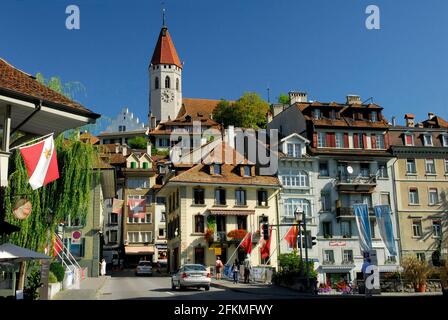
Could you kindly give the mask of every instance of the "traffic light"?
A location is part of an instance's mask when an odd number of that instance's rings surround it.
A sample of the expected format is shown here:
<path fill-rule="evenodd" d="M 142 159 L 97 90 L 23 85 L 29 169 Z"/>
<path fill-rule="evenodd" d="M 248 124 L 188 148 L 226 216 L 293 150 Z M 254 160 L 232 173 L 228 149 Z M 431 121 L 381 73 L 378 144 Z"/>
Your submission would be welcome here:
<path fill-rule="evenodd" d="M 310 235 L 312 234 L 308 234 L 307 237 L 307 244 L 309 249 L 311 249 L 313 246 L 317 244 L 316 239 L 316 237 L 312 236 Z"/>
<path fill-rule="evenodd" d="M 269 224 L 267 223 L 263 223 L 262 226 L 262 232 L 263 238 L 264 240 L 268 240 L 269 238 Z"/>

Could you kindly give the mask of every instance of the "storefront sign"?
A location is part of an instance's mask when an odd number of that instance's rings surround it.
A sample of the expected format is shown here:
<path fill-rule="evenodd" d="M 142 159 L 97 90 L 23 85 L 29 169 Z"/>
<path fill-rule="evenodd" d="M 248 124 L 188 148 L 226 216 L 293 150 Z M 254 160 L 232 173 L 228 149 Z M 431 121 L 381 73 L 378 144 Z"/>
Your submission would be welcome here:
<path fill-rule="evenodd" d="M 215 255 L 219 256 L 220 254 L 221 256 L 222 252 L 221 248 L 215 248 Z"/>
<path fill-rule="evenodd" d="M 331 246 L 346 246 L 346 242 L 344 241 L 330 241 L 329 244 Z"/>

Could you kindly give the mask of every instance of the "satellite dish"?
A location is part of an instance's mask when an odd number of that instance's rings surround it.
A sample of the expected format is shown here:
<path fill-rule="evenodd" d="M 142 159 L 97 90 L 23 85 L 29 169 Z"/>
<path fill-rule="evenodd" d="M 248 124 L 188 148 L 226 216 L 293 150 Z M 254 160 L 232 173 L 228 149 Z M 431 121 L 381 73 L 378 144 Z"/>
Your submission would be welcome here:
<path fill-rule="evenodd" d="M 353 171 L 353 167 L 349 166 L 346 168 L 348 173 L 351 174 L 353 174 L 354 170 Z"/>
<path fill-rule="evenodd" d="M 20 220 L 24 220 L 31 214 L 32 210 L 32 206 L 31 202 L 26 199 L 19 199 L 16 203 L 14 208 L 13 213 L 16 218 Z"/>

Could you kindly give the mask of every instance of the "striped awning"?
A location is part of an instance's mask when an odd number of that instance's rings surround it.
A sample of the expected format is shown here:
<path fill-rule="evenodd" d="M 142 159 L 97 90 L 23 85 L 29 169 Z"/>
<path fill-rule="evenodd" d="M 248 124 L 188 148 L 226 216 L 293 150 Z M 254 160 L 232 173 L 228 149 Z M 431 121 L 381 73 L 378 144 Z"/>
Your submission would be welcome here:
<path fill-rule="evenodd" d="M 321 265 L 320 267 L 323 271 L 328 272 L 335 271 L 333 272 L 345 271 L 349 271 L 356 267 L 354 266 L 356 265 Z"/>
<path fill-rule="evenodd" d="M 211 209 L 209 210 L 211 215 L 221 215 L 240 216 L 245 216 L 255 214 L 255 210 L 223 210 L 215 209 Z"/>
<path fill-rule="evenodd" d="M 153 254 L 154 252 L 154 246 L 150 245 L 152 246 L 138 246 L 132 247 L 126 246 L 125 249 L 125 254 L 130 255 L 138 255 Z"/>

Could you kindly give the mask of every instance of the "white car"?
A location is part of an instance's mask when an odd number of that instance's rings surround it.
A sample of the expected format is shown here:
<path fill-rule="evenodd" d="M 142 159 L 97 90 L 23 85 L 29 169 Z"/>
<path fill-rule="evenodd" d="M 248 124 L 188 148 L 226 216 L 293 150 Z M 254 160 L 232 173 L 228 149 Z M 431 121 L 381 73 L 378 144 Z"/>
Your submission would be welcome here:
<path fill-rule="evenodd" d="M 203 265 L 197 264 L 186 264 L 180 268 L 177 272 L 172 275 L 172 290 L 175 290 L 178 286 L 181 290 L 189 287 L 203 288 L 207 291 L 210 289 L 211 275 Z"/>
<path fill-rule="evenodd" d="M 137 266 L 135 271 L 135 275 L 148 275 L 152 276 L 152 263 L 148 261 L 140 261 Z"/>

